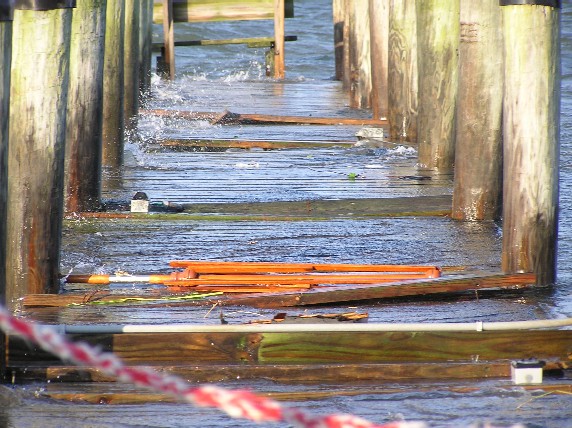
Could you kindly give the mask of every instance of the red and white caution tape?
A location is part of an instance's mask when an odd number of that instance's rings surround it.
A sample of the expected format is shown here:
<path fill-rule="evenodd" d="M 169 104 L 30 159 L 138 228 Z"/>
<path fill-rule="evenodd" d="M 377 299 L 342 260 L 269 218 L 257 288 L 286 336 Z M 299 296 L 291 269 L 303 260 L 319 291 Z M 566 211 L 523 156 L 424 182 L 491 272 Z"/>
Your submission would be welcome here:
<path fill-rule="evenodd" d="M 399 421 L 380 425 L 371 423 L 364 419 L 350 415 L 313 416 L 297 408 L 284 408 L 276 401 L 258 396 L 249 391 L 241 390 L 233 391 L 211 385 L 196 387 L 191 387 L 183 380 L 174 376 L 161 374 L 146 368 L 130 367 L 123 364 L 119 358 L 110 353 L 106 353 L 84 343 L 73 343 L 60 334 L 52 327 L 28 322 L 13 316 L 4 308 L 0 306 L 0 327 L 6 334 L 15 334 L 35 343 L 43 349 L 59 357 L 76 365 L 94 367 L 106 374 L 115 377 L 121 381 L 130 383 L 170 395 L 202 407 L 213 407 L 225 412 L 231 417 L 247 419 L 258 422 L 272 422 L 283 421 L 298 427 L 311 428 L 426 428 L 425 423 Z"/>

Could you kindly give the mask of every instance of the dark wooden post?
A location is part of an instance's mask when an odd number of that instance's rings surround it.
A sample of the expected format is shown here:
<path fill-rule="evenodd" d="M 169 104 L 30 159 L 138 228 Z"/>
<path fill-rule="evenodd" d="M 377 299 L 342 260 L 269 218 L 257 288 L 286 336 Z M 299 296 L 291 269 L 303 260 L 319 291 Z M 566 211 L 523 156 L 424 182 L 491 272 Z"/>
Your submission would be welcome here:
<path fill-rule="evenodd" d="M 139 42 L 140 8 L 142 0 L 126 0 L 125 5 L 124 64 L 124 87 L 125 91 L 124 100 L 124 114 L 126 129 L 131 132 L 136 126 L 139 103 L 139 59 L 140 55 Z"/>
<path fill-rule="evenodd" d="M 139 38 L 140 42 L 139 46 L 140 50 L 140 93 L 143 95 L 147 94 L 150 88 L 151 79 L 152 47 L 153 0 L 141 0 L 140 29 L 140 34 Z"/>
<path fill-rule="evenodd" d="M 461 0 L 461 33 L 459 55 L 459 81 L 457 109 L 455 171 L 452 217 L 459 220 L 492 220 L 500 218 L 502 193 L 502 98 L 503 88 L 502 19 L 498 0 Z"/>
<path fill-rule="evenodd" d="M 451 173 L 453 167 L 455 139 L 455 116 L 458 80 L 458 59 L 460 7 L 459 0 L 424 0 L 416 2 L 417 24 L 419 89 L 418 118 L 418 128 L 419 162 L 422 168 Z"/>
<path fill-rule="evenodd" d="M 105 55 L 104 62 L 103 133 L 102 165 L 110 167 L 117 167 L 122 165 L 123 160 L 125 120 L 124 113 L 124 39 L 125 17 L 125 0 L 108 0 L 106 12 Z"/>
<path fill-rule="evenodd" d="M 8 161 L 7 157 L 9 140 L 8 135 L 9 113 L 10 81 L 11 56 L 13 7 L 14 5 L 12 0 L 0 0 L 0 47 L 1 51 L 0 58 L 0 175 L 0 305 L 4 306 L 6 301 L 6 228 L 7 206 L 7 181 L 8 177 L 7 166 Z M 2 353 L 0 356 L 0 381 L 6 381 L 6 335 L 0 332 L 0 350 Z"/>
<path fill-rule="evenodd" d="M 389 0 L 369 0 L 370 26 L 371 71 L 372 88 L 371 97 L 371 105 L 373 118 L 379 119 L 388 117 L 388 82 L 389 16 Z"/>
<path fill-rule="evenodd" d="M 11 84 L 8 169 L 7 264 L 7 305 L 14 306 L 19 298 L 28 293 L 55 293 L 59 291 L 59 256 L 63 215 L 64 160 L 67 98 L 69 79 L 69 64 L 72 12 L 73 1 L 43 1 L 42 10 L 34 10 L 29 1 L 17 2 L 14 14 L 12 51 Z"/>
<path fill-rule="evenodd" d="M 560 1 L 532 1 L 528 2 L 501 0 L 503 24 L 504 50 L 504 74 L 505 80 L 503 121 L 504 171 L 502 268 L 506 272 L 535 272 L 540 285 L 552 284 L 556 278 L 556 246 L 557 242 L 560 100 Z"/>
<path fill-rule="evenodd" d="M 12 53 L 12 37 L 13 1 L 5 0 L 0 0 L 0 47 L 1 51 L 0 58 L 0 305 L 5 305 L 6 289 L 6 231 L 7 209 L 8 175 L 8 148 L 9 140 L 8 136 L 10 88 L 10 73 Z M 5 367 L 2 360 L 2 372 Z M 0 334 L 2 340 L 4 336 Z"/>
<path fill-rule="evenodd" d="M 417 142 L 418 81 L 417 52 L 417 30 L 415 1 L 390 0 L 389 15 L 388 91 L 388 109 L 389 135 L 391 140 L 402 142 Z"/>
<path fill-rule="evenodd" d="M 354 0 L 350 1 L 349 38 L 350 83 L 350 106 L 357 108 L 370 108 L 371 104 L 371 66 L 370 43 L 369 1 L 370 0 Z"/>
<path fill-rule="evenodd" d="M 344 29 L 346 12 L 345 11 L 345 0 L 333 0 L 332 6 L 334 30 L 334 44 L 335 66 L 335 80 L 342 80 L 344 69 Z"/>
<path fill-rule="evenodd" d="M 354 20 L 354 9 L 352 6 L 352 0 L 341 0 L 343 5 L 344 21 L 343 32 L 342 37 L 343 43 L 342 84 L 343 89 L 349 92 L 351 83 L 350 54 L 350 28 L 351 24 Z"/>
<path fill-rule="evenodd" d="M 101 194 L 101 165 L 103 106 L 103 76 L 105 33 L 106 0 L 81 0 L 73 11 L 70 62 L 70 84 L 69 89 L 66 134 L 66 211 L 71 212 L 93 211 L 99 207 Z"/>

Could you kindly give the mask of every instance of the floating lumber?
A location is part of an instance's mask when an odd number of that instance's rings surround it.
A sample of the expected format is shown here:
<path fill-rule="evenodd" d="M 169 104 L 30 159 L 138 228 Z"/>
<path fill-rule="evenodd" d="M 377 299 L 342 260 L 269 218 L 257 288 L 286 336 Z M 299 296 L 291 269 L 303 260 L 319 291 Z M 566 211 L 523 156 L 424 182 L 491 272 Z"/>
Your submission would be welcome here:
<path fill-rule="evenodd" d="M 249 47 L 255 48 L 270 47 L 274 44 L 274 37 L 254 37 L 250 38 L 217 39 L 207 40 L 197 40 L 175 41 L 173 46 L 178 47 L 203 46 L 210 46 L 234 44 L 245 44 Z M 297 41 L 297 36 L 284 36 L 284 41 Z M 163 45 L 163 43 L 153 43 L 153 49 L 159 50 Z"/>
<path fill-rule="evenodd" d="M 245 20 L 274 19 L 274 0 L 173 0 L 173 18 L 175 22 L 200 22 L 234 20 Z M 155 1 L 153 12 L 153 21 L 156 23 L 163 23 L 163 10 L 161 1 Z M 294 17 L 294 0 L 285 0 L 284 10 L 286 19 Z"/>
<path fill-rule="evenodd" d="M 340 388 L 334 388 L 314 390 L 279 392 L 268 391 L 258 392 L 258 396 L 264 396 L 280 401 L 298 401 L 313 400 L 343 396 L 374 395 L 382 395 L 427 392 L 434 392 L 462 394 L 467 394 L 482 391 L 484 386 L 466 385 L 434 385 L 430 386 L 416 385 L 397 388 L 384 386 L 380 387 L 366 385 L 359 388 L 344 389 Z M 176 402 L 173 397 L 165 394 L 155 393 L 147 393 L 139 391 L 86 392 L 85 388 L 80 391 L 71 391 L 64 386 L 52 383 L 40 394 L 52 399 L 83 403 L 101 404 L 102 403 L 119 405 L 158 402 Z M 486 389 L 494 388 L 505 391 L 512 391 L 516 390 L 550 394 L 572 394 L 572 385 L 564 383 L 535 385 L 508 385 L 504 382 L 493 386 L 487 384 Z M 186 377 L 194 380 L 193 375 Z M 371 367 L 375 371 L 378 367 Z M 241 375 L 239 379 L 245 379 Z"/>
<path fill-rule="evenodd" d="M 483 276 L 478 275 L 448 278 L 429 279 L 406 283 L 394 283 L 375 285 L 361 285 L 337 287 L 330 287 L 310 290 L 304 293 L 290 293 L 272 294 L 260 296 L 248 296 L 232 298 L 231 305 L 242 305 L 260 308 L 274 308 L 363 301 L 367 300 L 439 294 L 445 294 L 463 292 L 475 292 L 498 289 L 508 289 L 512 290 L 525 288 L 536 285 L 536 276 L 530 272 L 520 274 L 502 274 Z M 221 304 L 226 303 L 221 299 Z"/>
<path fill-rule="evenodd" d="M 202 148 L 221 149 L 234 148 L 247 149 L 258 148 L 268 150 L 303 148 L 351 147 L 355 145 L 356 141 L 317 141 L 273 140 L 259 140 L 251 139 L 247 140 L 227 139 L 194 138 L 188 139 L 178 139 L 170 138 L 168 139 L 161 139 L 157 141 L 160 146 L 166 148 L 180 150 L 192 150 L 199 147 Z"/>
<path fill-rule="evenodd" d="M 179 302 L 171 300 L 161 303 L 161 299 L 166 297 L 165 292 L 138 296 L 131 294 L 112 294 L 107 291 L 95 291 L 88 293 L 45 294 L 31 294 L 24 297 L 22 303 L 24 307 L 59 307 L 74 304 L 84 304 L 98 301 L 102 302 L 139 297 L 143 298 L 156 297 L 156 305 L 182 306 L 187 305 L 212 305 L 215 298 L 217 303 L 224 306 L 241 305 L 262 308 L 274 308 L 320 304 L 331 304 L 353 302 L 364 300 L 443 295 L 450 295 L 460 293 L 471 293 L 476 297 L 481 293 L 493 291 L 508 291 L 521 290 L 535 286 L 535 274 L 495 274 L 493 275 L 483 275 L 459 276 L 436 279 L 427 279 L 405 283 L 390 283 L 382 285 L 362 285 L 338 287 L 330 286 L 325 290 L 318 292 L 311 290 L 304 293 L 294 293 L 286 291 L 279 293 L 270 293 L 263 296 L 218 296 L 202 300 L 187 300 L 182 296 Z M 203 291 L 200 286 L 192 289 L 196 291 Z"/>
<path fill-rule="evenodd" d="M 227 111 L 222 113 L 200 112 L 194 112 L 178 110 L 164 109 L 141 109 L 140 112 L 142 114 L 179 119 L 194 120 L 208 120 L 213 124 L 236 125 L 257 125 L 286 124 L 301 125 L 299 124 L 318 125 L 376 125 L 380 126 L 387 125 L 387 120 L 383 119 L 361 118 L 331 118 L 304 116 L 288 116 L 276 115 L 254 114 L 240 114 Z"/>

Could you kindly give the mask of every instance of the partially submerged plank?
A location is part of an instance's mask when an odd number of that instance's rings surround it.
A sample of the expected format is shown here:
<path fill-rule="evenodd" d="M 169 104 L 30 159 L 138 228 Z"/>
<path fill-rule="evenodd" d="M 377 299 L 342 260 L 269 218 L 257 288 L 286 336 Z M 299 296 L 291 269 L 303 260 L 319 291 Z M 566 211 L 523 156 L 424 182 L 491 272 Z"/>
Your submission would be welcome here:
<path fill-rule="evenodd" d="M 186 299 L 182 297 L 179 301 L 175 299 L 169 299 L 163 294 L 145 295 L 137 296 L 132 294 L 126 295 L 112 294 L 108 291 L 102 290 L 85 293 L 69 293 L 57 295 L 31 294 L 24 297 L 22 303 L 23 307 L 58 307 L 73 304 L 84 304 L 96 302 L 113 302 L 121 299 L 156 298 L 156 302 L 148 302 L 159 306 L 164 305 L 174 306 L 181 305 L 213 305 L 213 298 L 217 304 L 225 306 L 241 305 L 260 308 L 275 308 L 321 304 L 331 304 L 353 302 L 364 300 L 443 295 L 450 295 L 458 293 L 473 293 L 477 298 L 479 292 L 498 291 L 503 290 L 510 291 L 526 289 L 535 286 L 535 274 L 498 274 L 496 275 L 476 275 L 450 278 L 426 279 L 404 283 L 398 283 L 346 286 L 332 286 L 321 288 L 317 288 L 304 292 L 294 292 L 286 291 L 279 293 L 264 293 L 263 295 L 219 296 L 197 300 Z M 203 291 L 202 287 L 195 287 L 195 291 Z M 167 300 L 161 303 L 161 299 Z"/>
<path fill-rule="evenodd" d="M 260 308 L 274 308 L 362 301 L 366 300 L 395 298 L 399 297 L 455 293 L 462 292 L 475 292 L 494 289 L 519 289 L 533 286 L 537 277 L 531 273 L 523 273 L 521 274 L 502 274 L 482 276 L 477 275 L 448 278 L 429 279 L 406 283 L 398 283 L 331 287 L 323 288 L 315 288 L 307 292 L 299 293 L 287 293 L 239 297 L 223 303 L 235 305 L 242 305 Z"/>
<path fill-rule="evenodd" d="M 168 139 L 161 139 L 156 142 L 162 147 L 165 148 L 180 150 L 192 150 L 197 148 L 218 149 L 236 148 L 245 149 L 257 148 L 267 150 L 302 148 L 316 148 L 339 147 L 353 147 L 357 141 L 319 141 L 271 140 L 259 140 L 251 139 L 247 140 L 229 139 L 195 138 L 186 139 L 180 138 L 170 138 Z"/>
<path fill-rule="evenodd" d="M 375 125 L 382 126 L 387 125 L 387 120 L 383 119 L 361 118 L 331 118 L 327 117 L 295 116 L 256 114 L 244 114 L 234 113 L 226 111 L 222 113 L 202 112 L 193 112 L 180 110 L 164 109 L 141 109 L 140 112 L 142 114 L 173 118 L 177 118 L 191 120 L 208 120 L 214 124 L 237 125 L 247 125 L 291 124 L 298 125 L 302 124 L 323 125 Z"/>

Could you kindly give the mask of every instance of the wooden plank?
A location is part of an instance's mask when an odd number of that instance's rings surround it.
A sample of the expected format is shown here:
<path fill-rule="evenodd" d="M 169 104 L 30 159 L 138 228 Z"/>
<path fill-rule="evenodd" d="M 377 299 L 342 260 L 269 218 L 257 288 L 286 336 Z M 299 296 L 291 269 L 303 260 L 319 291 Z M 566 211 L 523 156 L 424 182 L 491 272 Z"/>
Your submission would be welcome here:
<path fill-rule="evenodd" d="M 251 125 L 260 124 L 303 124 L 326 125 L 375 125 L 382 126 L 387 124 L 387 121 L 382 119 L 362 118 L 331 118 L 321 117 L 299 116 L 268 115 L 262 114 L 241 114 L 226 112 L 219 114 L 211 112 L 194 112 L 178 110 L 162 109 L 141 109 L 139 113 L 150 115 L 173 118 L 178 118 L 190 120 L 210 120 L 217 124 L 231 124 L 235 125 L 242 124 L 247 124 Z"/>
<path fill-rule="evenodd" d="M 245 305 L 260 308 L 274 308 L 361 301 L 366 300 L 416 296 L 465 292 L 477 292 L 483 290 L 506 289 L 511 290 L 525 288 L 534 285 L 536 278 L 534 274 L 519 274 L 509 275 L 500 274 L 496 275 L 431 279 L 423 280 L 412 283 L 401 283 L 374 285 L 362 285 L 338 287 L 319 288 L 303 293 L 286 293 L 270 295 L 236 298 L 232 299 L 232 305 Z"/>
<path fill-rule="evenodd" d="M 265 19 L 272 20 L 274 17 L 274 4 L 273 0 L 173 0 L 173 14 L 175 22 L 200 22 L 234 20 L 254 20 Z M 162 23 L 162 11 L 160 2 L 155 1 L 153 13 L 153 21 L 156 23 Z M 291 18 L 294 16 L 294 0 L 286 0 L 284 8 L 285 18 Z"/>
<path fill-rule="evenodd" d="M 218 382 L 225 381 L 266 379 L 283 383 L 302 382 L 309 384 L 322 384 L 328 382 L 339 384 L 361 382 L 390 382 L 406 380 L 482 379 L 487 378 L 500 378 L 510 376 L 510 364 L 506 361 L 500 362 L 478 362 L 406 363 L 389 363 L 365 364 L 355 363 L 333 364 L 231 364 L 169 365 L 155 366 L 156 370 L 190 379 L 194 382 Z M 25 367 L 11 366 L 9 370 L 17 380 L 44 380 L 52 382 L 112 382 L 117 379 L 101 373 L 98 369 L 63 366 L 52 366 L 43 367 Z M 551 367 L 557 367 L 558 363 L 551 363 Z"/>
<path fill-rule="evenodd" d="M 396 388 L 365 386 L 360 388 L 342 389 L 334 387 L 330 389 L 281 392 L 258 392 L 257 395 L 271 398 L 278 401 L 295 401 L 316 400 L 334 397 L 356 396 L 363 395 L 380 395 L 429 392 L 452 394 L 466 394 L 475 393 L 483 390 L 483 386 L 451 385 L 441 385 L 437 386 L 413 386 Z M 158 393 L 147 393 L 138 391 L 126 392 L 117 391 L 107 392 L 91 392 L 81 391 L 73 392 L 60 391 L 52 384 L 39 395 L 53 399 L 81 403 L 126 405 L 131 404 L 178 402 L 171 396 Z M 518 385 L 518 389 L 534 392 L 542 392 L 546 394 L 572 394 L 571 384 L 543 384 L 541 385 Z M 507 386 L 506 382 L 493 387 L 509 392 L 516 387 L 511 384 Z M 371 368 L 375 370 L 376 366 Z"/>
<path fill-rule="evenodd" d="M 274 42 L 274 37 L 249 37 L 245 38 L 221 39 L 197 40 L 181 40 L 173 42 L 175 47 L 205 46 L 236 44 L 245 44 L 249 47 L 254 47 L 258 48 L 263 47 L 270 47 Z M 297 41 L 297 36 L 290 35 L 284 37 L 284 41 Z M 152 48 L 157 49 L 162 47 L 164 43 L 154 43 Z"/>
<path fill-rule="evenodd" d="M 225 139 L 201 139 L 197 138 L 193 139 L 171 139 L 160 139 L 156 142 L 162 147 L 178 150 L 191 150 L 195 148 L 204 148 L 217 149 L 236 148 L 245 149 L 258 148 L 266 150 L 273 150 L 299 148 L 315 148 L 338 147 L 353 147 L 356 141 L 290 141 L 286 140 L 282 141 L 272 140 L 247 140 Z"/>
<path fill-rule="evenodd" d="M 83 335 L 68 335 L 73 340 L 99 344 L 116 355 L 129 365 L 173 365 L 190 362 L 194 365 L 239 363 L 244 364 L 362 364 L 385 363 L 448 363 L 453 362 L 472 363 L 508 360 L 536 358 L 554 361 L 567 361 L 572 351 L 572 330 L 465 331 L 461 332 L 417 331 L 330 331 L 317 334 L 310 327 L 306 332 L 290 333 L 209 332 L 181 333 L 131 333 Z M 7 365 L 14 366 L 45 364 L 54 365 L 54 358 L 17 338 L 10 336 L 8 340 Z"/>

